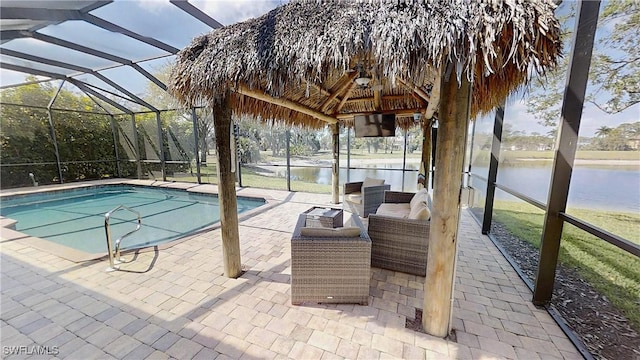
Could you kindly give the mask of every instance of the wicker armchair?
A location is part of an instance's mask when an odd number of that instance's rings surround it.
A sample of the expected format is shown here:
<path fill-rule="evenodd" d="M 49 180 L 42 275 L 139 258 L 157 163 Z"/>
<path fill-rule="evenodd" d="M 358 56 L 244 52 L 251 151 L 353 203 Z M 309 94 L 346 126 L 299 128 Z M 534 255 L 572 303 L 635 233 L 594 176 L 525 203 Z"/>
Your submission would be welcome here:
<path fill-rule="evenodd" d="M 371 266 L 422 276 L 426 275 L 426 269 L 430 224 L 430 220 L 415 220 L 374 214 L 370 214 L 368 220 L 368 233 L 372 242 L 372 253 Z M 386 203 L 409 203 L 414 193 L 386 191 L 384 201 Z"/>
<path fill-rule="evenodd" d="M 352 182 L 348 183 L 345 183 L 343 189 L 343 205 L 345 210 L 356 213 L 365 219 L 369 214 L 374 213 L 383 201 L 385 191 L 390 190 L 390 185 L 386 184 L 363 187 L 363 182 Z"/>
<path fill-rule="evenodd" d="M 352 215 L 346 224 L 361 228 L 360 236 L 351 237 L 337 237 L 301 236 L 301 229 L 305 226 L 306 215 L 302 214 L 299 218 L 291 240 L 291 302 L 295 305 L 299 305 L 304 302 L 329 303 L 355 303 L 367 305 L 369 298 L 371 251 L 371 241 L 362 223 L 357 215 Z"/>

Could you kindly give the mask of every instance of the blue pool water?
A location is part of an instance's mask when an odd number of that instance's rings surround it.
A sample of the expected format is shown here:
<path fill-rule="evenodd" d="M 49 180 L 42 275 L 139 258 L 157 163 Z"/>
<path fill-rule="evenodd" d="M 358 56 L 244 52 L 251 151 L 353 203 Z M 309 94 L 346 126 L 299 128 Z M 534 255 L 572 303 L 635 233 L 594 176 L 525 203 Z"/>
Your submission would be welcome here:
<path fill-rule="evenodd" d="M 70 190 L 6 197 L 2 199 L 0 215 L 17 220 L 16 230 L 32 236 L 44 239 L 89 253 L 106 253 L 105 214 L 119 205 L 125 205 L 140 213 L 142 220 L 142 228 L 122 241 L 122 249 L 138 248 L 161 244 L 180 238 L 218 222 L 220 218 L 218 197 L 214 195 L 192 193 L 182 190 L 121 185 L 108 185 Z M 136 227 L 137 216 L 125 210 L 121 210 L 112 214 L 110 222 L 113 241 Z M 266 202 L 261 199 L 238 198 L 238 214 L 262 206 Z"/>

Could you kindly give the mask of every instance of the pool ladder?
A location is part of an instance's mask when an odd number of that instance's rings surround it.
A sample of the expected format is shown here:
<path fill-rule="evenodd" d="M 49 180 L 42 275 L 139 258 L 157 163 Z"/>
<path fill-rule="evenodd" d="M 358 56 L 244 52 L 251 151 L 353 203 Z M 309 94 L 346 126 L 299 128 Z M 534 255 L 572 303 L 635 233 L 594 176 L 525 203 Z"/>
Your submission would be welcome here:
<path fill-rule="evenodd" d="M 141 228 L 141 218 L 140 213 L 124 205 L 120 205 L 105 214 L 105 228 L 107 244 L 107 250 L 108 250 L 110 266 L 105 271 L 114 271 L 119 269 L 118 264 L 124 262 L 120 255 L 120 250 L 121 242 L 124 238 L 137 231 Z M 137 216 L 137 225 L 135 229 L 123 235 L 115 241 L 115 250 L 114 250 L 111 236 L 110 225 L 110 219 L 112 214 L 120 210 L 126 210 L 133 213 Z"/>

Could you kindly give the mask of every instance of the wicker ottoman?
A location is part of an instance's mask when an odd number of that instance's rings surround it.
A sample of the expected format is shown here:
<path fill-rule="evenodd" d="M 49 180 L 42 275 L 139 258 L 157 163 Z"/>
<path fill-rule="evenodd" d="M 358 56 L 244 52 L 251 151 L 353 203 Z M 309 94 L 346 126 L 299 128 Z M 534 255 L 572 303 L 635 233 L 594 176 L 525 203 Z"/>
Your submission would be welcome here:
<path fill-rule="evenodd" d="M 304 302 L 325 303 L 349 303 L 368 304 L 369 294 L 371 254 L 371 241 L 357 215 L 353 216 L 349 221 L 351 226 L 358 226 L 362 230 L 359 236 L 353 237 L 332 237 L 304 236 L 300 234 L 306 220 L 306 214 L 301 214 L 299 218 L 291 240 L 291 260 L 292 264 L 291 287 L 292 304 L 299 305 Z"/>

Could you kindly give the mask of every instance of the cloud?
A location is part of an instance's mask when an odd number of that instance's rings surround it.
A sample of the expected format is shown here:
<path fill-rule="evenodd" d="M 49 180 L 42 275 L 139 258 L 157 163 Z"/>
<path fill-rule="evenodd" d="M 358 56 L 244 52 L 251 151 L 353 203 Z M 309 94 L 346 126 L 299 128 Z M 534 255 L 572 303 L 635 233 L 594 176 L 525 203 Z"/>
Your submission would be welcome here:
<path fill-rule="evenodd" d="M 168 7 L 173 6 L 168 0 L 137 0 L 135 3 L 141 8 L 153 14 L 159 14 L 164 11 L 164 9 Z"/>
<path fill-rule="evenodd" d="M 229 25 L 234 23 L 261 16 L 279 5 L 283 4 L 283 1 L 251 0 L 192 0 L 193 5 L 197 7 L 224 25 Z"/>

